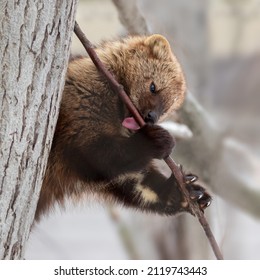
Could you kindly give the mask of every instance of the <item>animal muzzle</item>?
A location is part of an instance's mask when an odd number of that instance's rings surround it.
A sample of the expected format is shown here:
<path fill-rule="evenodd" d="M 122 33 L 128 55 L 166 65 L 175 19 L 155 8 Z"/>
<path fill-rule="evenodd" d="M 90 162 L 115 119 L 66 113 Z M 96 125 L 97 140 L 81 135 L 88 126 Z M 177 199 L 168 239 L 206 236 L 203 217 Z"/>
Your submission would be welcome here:
<path fill-rule="evenodd" d="M 144 116 L 144 121 L 147 123 L 154 124 L 158 121 L 159 117 L 158 113 L 155 111 L 148 111 Z"/>

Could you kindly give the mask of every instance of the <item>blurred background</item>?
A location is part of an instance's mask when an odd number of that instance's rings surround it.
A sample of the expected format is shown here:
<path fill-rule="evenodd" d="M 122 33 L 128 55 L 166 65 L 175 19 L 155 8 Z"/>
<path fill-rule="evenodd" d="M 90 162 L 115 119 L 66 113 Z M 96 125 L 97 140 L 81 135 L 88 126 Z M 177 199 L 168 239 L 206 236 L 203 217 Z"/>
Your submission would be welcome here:
<path fill-rule="evenodd" d="M 207 118 L 212 118 L 217 127 L 217 131 L 222 131 L 220 139 L 225 139 L 225 149 L 221 150 L 222 159 L 213 156 L 209 159 L 213 167 L 209 172 L 190 156 L 190 161 L 196 166 L 195 171 L 207 173 L 210 178 L 206 183 L 213 195 L 213 203 L 207 211 L 206 215 L 221 249 L 226 259 L 260 259 L 260 102 L 260 0 L 140 0 L 136 2 L 152 33 L 161 33 L 167 37 L 185 72 L 189 90 L 205 111 Z M 141 213 L 115 206 L 101 204 L 90 198 L 82 199 L 81 205 L 73 205 L 69 201 L 65 211 L 58 209 L 45 218 L 34 228 L 27 246 L 26 259 L 215 259 L 201 227 L 196 219 L 188 214 L 175 217 L 163 217 Z M 111 0 L 81 0 L 78 7 L 77 20 L 89 39 L 94 43 L 120 36 L 127 33 L 123 25 L 119 22 L 118 11 Z M 77 39 L 73 37 L 72 54 L 85 53 Z M 177 161 L 182 163 L 180 154 Z M 231 172 L 233 177 L 231 183 L 230 179 Z"/>

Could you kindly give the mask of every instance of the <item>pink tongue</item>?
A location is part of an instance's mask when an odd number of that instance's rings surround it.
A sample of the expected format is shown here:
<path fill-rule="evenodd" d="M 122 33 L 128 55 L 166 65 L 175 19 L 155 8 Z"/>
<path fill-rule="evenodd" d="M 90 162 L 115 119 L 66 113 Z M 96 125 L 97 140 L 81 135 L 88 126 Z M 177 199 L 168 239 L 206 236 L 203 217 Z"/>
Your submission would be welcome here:
<path fill-rule="evenodd" d="M 136 130 L 140 129 L 140 127 L 137 123 L 133 117 L 127 117 L 129 118 L 125 118 L 122 123 L 123 126 L 128 129 L 132 130 Z"/>

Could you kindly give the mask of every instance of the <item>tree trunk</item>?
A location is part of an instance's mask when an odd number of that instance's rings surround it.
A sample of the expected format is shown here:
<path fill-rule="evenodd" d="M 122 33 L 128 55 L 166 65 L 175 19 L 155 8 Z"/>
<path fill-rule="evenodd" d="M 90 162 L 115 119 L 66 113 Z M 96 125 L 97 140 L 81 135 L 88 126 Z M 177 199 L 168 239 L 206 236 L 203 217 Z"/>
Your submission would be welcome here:
<path fill-rule="evenodd" d="M 23 258 L 25 242 L 28 238 L 33 220 L 36 207 L 57 118 L 67 65 L 74 23 L 77 0 L 58 0 L 52 1 L 36 0 L 1 0 L 0 7 L 0 36 L 1 40 L 0 49 L 0 171 L 0 259 L 18 259 Z"/>

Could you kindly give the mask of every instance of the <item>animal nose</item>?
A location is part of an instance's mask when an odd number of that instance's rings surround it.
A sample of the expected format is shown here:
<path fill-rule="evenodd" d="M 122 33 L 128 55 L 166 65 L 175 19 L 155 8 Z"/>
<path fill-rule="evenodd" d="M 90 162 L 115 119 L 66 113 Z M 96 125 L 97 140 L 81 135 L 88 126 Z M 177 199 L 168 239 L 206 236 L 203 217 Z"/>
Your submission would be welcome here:
<path fill-rule="evenodd" d="M 145 117 L 144 119 L 146 123 L 150 123 L 155 124 L 157 122 L 158 118 L 157 113 L 153 111 L 149 111 Z"/>

